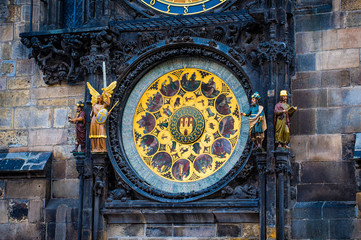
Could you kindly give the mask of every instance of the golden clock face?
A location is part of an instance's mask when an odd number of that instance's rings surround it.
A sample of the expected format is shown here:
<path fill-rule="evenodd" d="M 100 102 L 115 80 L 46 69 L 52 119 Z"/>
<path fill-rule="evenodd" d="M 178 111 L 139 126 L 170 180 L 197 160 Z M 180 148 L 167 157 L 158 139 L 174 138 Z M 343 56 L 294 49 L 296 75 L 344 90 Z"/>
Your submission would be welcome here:
<path fill-rule="evenodd" d="M 144 4 L 154 9 L 163 13 L 175 15 L 187 15 L 201 13 L 205 12 L 216 7 L 225 2 L 227 1 L 225 0 L 141 0 Z"/>
<path fill-rule="evenodd" d="M 133 140 L 138 153 L 147 168 L 162 178 L 177 182 L 193 182 L 206 178 L 222 168 L 232 154 L 239 138 L 241 123 L 239 106 L 234 94 L 227 84 L 214 73 L 198 68 L 184 68 L 171 71 L 156 79 L 144 92 L 137 105 L 133 120 Z"/>

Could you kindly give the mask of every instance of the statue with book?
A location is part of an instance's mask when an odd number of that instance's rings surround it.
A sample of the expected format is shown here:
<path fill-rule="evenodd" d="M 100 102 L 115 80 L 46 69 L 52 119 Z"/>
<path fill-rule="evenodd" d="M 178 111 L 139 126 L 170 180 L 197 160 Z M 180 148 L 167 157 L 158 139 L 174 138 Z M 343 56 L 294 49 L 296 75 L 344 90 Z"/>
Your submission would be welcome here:
<path fill-rule="evenodd" d="M 297 112 L 297 107 L 290 106 L 287 102 L 287 98 L 288 94 L 286 90 L 282 90 L 280 93 L 280 102 L 278 102 L 275 106 L 274 111 L 274 115 L 275 137 L 275 143 L 277 144 L 277 148 L 281 148 L 290 149 L 289 145 L 290 139 L 290 119 L 294 113 L 296 110 Z"/>

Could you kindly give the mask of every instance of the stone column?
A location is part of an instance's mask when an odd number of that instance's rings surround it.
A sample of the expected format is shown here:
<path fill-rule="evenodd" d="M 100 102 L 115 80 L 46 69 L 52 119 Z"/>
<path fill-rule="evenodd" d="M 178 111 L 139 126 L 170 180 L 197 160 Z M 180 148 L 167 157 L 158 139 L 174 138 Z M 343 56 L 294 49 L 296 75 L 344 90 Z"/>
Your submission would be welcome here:
<path fill-rule="evenodd" d="M 105 160 L 107 157 L 107 153 L 105 152 L 103 153 L 92 153 L 93 167 L 94 186 L 93 190 L 94 194 L 93 225 L 93 239 L 95 240 L 99 239 L 103 239 L 103 218 L 101 212 L 100 214 L 100 210 L 104 204 L 104 200 L 105 178 L 104 172 L 105 164 Z"/>
<path fill-rule="evenodd" d="M 289 152 L 281 151 L 276 151 L 274 152 L 275 156 L 276 172 L 277 186 L 277 193 L 276 200 L 277 204 L 276 209 L 276 218 L 277 220 L 276 225 L 276 229 L 277 239 L 281 240 L 285 239 L 285 199 L 285 179 L 287 172 L 288 174 L 288 169 L 290 169 L 289 164 L 289 158 L 290 154 Z"/>
<path fill-rule="evenodd" d="M 260 238 L 261 240 L 265 240 L 266 238 L 266 186 L 266 179 L 265 175 L 267 170 L 267 153 L 265 152 L 258 152 L 254 154 L 256 155 L 256 158 L 257 167 L 259 174 L 259 192 L 260 212 Z"/>
<path fill-rule="evenodd" d="M 81 238 L 82 226 L 82 218 L 83 202 L 83 198 L 84 178 L 84 167 L 85 153 L 79 152 L 74 152 L 73 154 L 76 159 L 76 168 L 78 172 L 79 175 L 78 176 L 80 181 L 79 186 L 79 197 L 78 216 L 78 240 L 82 239 Z"/>

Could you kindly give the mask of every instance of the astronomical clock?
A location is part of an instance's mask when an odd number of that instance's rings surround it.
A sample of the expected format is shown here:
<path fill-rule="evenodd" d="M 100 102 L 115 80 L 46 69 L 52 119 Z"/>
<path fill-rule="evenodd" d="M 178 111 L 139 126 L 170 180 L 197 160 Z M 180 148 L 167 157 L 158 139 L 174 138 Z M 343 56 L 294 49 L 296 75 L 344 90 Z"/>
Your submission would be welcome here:
<path fill-rule="evenodd" d="M 113 143 L 119 144 L 120 148 L 112 146 L 114 159 L 113 163 L 131 186 L 142 194 L 154 199 L 164 201 L 187 201 L 197 199 L 210 194 L 224 185 L 239 173 L 247 162 L 248 156 L 245 150 L 248 137 L 248 125 L 247 118 L 242 118 L 240 113 L 246 111 L 249 105 L 247 95 L 244 88 L 234 73 L 221 64 L 206 58 L 194 57 L 176 57 L 153 66 L 140 77 L 129 85 L 124 93 L 115 95 L 123 104 L 118 112 L 118 126 L 111 126 L 114 130 L 114 135 L 110 136 L 111 140 L 116 139 Z"/>

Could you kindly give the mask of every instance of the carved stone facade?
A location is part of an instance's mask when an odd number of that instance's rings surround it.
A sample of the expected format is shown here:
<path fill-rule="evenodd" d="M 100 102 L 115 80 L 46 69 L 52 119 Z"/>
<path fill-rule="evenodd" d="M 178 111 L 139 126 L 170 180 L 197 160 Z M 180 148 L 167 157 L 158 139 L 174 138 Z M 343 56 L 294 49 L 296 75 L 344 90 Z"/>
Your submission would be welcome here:
<path fill-rule="evenodd" d="M 23 234 L 37 238 L 95 239 L 107 236 L 109 240 L 133 237 L 145 239 L 153 237 L 179 239 L 183 237 L 228 239 L 232 237 L 254 239 L 358 239 L 360 235 L 354 200 L 359 191 L 352 158 L 353 133 L 360 132 L 359 119 L 359 102 L 356 93 L 360 84 L 359 38 L 360 26 L 358 19 L 360 6 L 352 1 L 298 1 L 228 0 L 217 7 L 197 15 L 170 15 L 147 6 L 140 1 L 77 0 L 53 1 L 34 2 L 32 15 L 28 4 L 0 2 L 0 28 L 4 34 L 0 37 L 0 108 L 4 115 L 0 117 L 0 142 L 2 151 L 48 151 L 54 154 L 51 179 L 44 185 L 52 187 L 41 199 L 45 204 L 45 208 L 39 207 L 39 199 L 22 195 L 6 186 L 7 180 L 0 180 L 0 232 L 10 233 L 4 237 L 12 239 L 11 227 L 15 226 Z M 123 148 L 121 132 L 122 116 L 129 95 L 144 74 L 163 62 L 182 57 L 194 57 L 222 65 L 237 78 L 248 99 L 254 91 L 260 92 L 269 128 L 265 139 L 266 153 L 252 154 L 252 141 L 248 141 L 237 162 L 217 183 L 201 190 L 187 193 L 169 193 L 147 183 L 134 169 Z M 118 81 L 111 102 L 121 101 L 110 114 L 106 127 L 108 155 L 93 155 L 89 150 L 83 155 L 69 154 L 74 142 L 74 130 L 67 124 L 66 116 L 75 114 L 75 103 L 79 100 L 86 102 L 85 111 L 90 114 L 90 96 L 83 83 L 90 82 L 97 90 L 103 87 L 102 62 L 106 62 L 107 82 Z M 292 93 L 288 96 L 299 109 L 292 123 L 292 155 L 274 151 L 273 107 L 278 100 L 279 91 L 284 89 Z M 12 221 L 8 214 L 13 200 L 28 210 L 28 221 Z M 337 215 L 337 209 L 344 209 L 344 216 Z M 31 14 L 33 31 L 28 31 Z M 310 213 L 315 208 L 320 214 Z M 25 179 L 19 186 L 26 184 Z"/>

